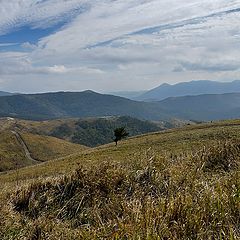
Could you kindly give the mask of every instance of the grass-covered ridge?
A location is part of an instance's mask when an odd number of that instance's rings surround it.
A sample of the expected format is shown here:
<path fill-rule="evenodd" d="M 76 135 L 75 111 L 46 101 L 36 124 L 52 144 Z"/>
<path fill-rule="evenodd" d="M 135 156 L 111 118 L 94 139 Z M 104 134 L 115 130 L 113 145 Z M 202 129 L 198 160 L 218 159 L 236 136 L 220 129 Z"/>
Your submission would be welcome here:
<path fill-rule="evenodd" d="M 75 153 L 80 152 L 88 148 L 87 147 L 76 144 L 71 143 L 63 140 L 48 136 L 41 136 L 37 134 L 32 134 L 27 131 L 21 131 L 21 129 L 17 127 L 17 120 L 13 119 L 9 119 L 0 119 L 0 172 L 3 172 L 29 166 L 50 160 L 63 157 Z"/>
<path fill-rule="evenodd" d="M 117 148 L 112 144 L 89 150 L 58 161 L 52 161 L 36 166 L 19 170 L 17 175 L 12 172 L 8 174 L 0 176 L 2 191 L 0 195 L 1 205 L 0 219 L 1 239 L 8 239 L 81 239 L 240 239 L 240 176 L 239 172 L 240 156 L 240 121 L 229 121 L 215 124 L 202 125 L 132 138 L 123 142 Z"/>
<path fill-rule="evenodd" d="M 2 131 L 4 132 L 0 132 L 0 172 L 4 171 L 18 168 L 23 167 L 29 165 L 31 165 L 31 162 L 26 159 L 25 154 L 21 146 L 14 135 L 9 131 Z"/>
<path fill-rule="evenodd" d="M 145 121 L 130 117 L 126 116 L 112 117 L 92 118 L 68 119 L 64 119 L 44 121 L 39 122 L 35 121 L 17 120 L 17 126 L 24 131 L 27 132 L 37 133 L 43 135 L 47 135 L 70 141 L 71 142 L 91 147 L 102 145 L 113 141 L 114 133 L 114 129 L 118 127 L 125 126 L 131 137 L 132 136 L 138 135 L 146 133 L 159 131 L 171 127 L 175 127 L 175 125 L 170 123 L 156 123 L 148 121 Z"/>
<path fill-rule="evenodd" d="M 87 149 L 87 147 L 76 144 L 71 143 L 63 140 L 52 137 L 46 136 L 42 136 L 35 134 L 26 133 L 18 132 L 19 135 L 25 143 L 31 155 L 34 160 L 29 159 L 26 154 L 22 145 L 16 137 L 16 135 L 11 131 L 0 131 L 0 172 L 3 172 L 37 164 L 43 162 L 64 157 L 71 154 L 80 152 Z"/>
<path fill-rule="evenodd" d="M 87 147 L 78 144 L 74 144 L 60 139 L 48 136 L 43 136 L 35 134 L 27 133 L 22 133 L 21 135 L 22 137 L 28 145 L 28 147 L 34 158 L 39 160 L 42 161 L 47 161 L 59 158 L 65 157 L 74 153 L 77 153 L 83 151 L 87 149 Z"/>
<path fill-rule="evenodd" d="M 114 129 L 124 126 L 129 134 L 129 136 L 134 136 L 152 132 L 155 132 L 167 129 L 181 126 L 185 125 L 189 123 L 194 124 L 194 122 L 174 119 L 167 121 L 154 122 L 150 121 L 140 120 L 139 119 L 127 116 L 110 116 L 106 117 L 77 118 L 69 119 L 62 119 L 43 121 L 31 121 L 16 119 L 16 126 L 20 129 L 25 132 L 56 137 L 65 140 L 87 146 L 94 147 L 112 142 L 114 137 Z"/>

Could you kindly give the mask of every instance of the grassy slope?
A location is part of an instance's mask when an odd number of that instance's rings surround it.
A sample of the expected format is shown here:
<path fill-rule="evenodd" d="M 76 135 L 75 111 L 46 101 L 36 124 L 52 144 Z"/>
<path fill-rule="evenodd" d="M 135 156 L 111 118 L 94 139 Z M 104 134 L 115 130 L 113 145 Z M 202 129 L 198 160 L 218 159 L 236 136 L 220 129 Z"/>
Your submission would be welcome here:
<path fill-rule="evenodd" d="M 69 142 L 52 137 L 36 135 L 37 134 L 24 133 L 20 133 L 25 142 L 32 157 L 40 162 L 51 160 L 62 157 L 85 150 L 87 147 L 76 144 L 70 143 Z M 36 162 L 33 162 L 26 157 L 25 153 L 21 144 L 17 140 L 15 135 L 9 130 L 0 131 L 0 172 L 16 169 L 36 164 Z"/>
<path fill-rule="evenodd" d="M 67 123 L 69 126 L 74 127 L 77 120 L 78 119 L 71 118 L 73 119 L 63 119 L 40 121 L 34 121 L 17 119 L 17 125 L 19 128 L 24 130 L 28 132 L 37 132 L 44 135 L 48 135 L 56 128 L 63 124 Z"/>
<path fill-rule="evenodd" d="M 114 143 L 98 147 L 94 149 L 90 149 L 78 154 L 77 153 L 72 156 L 67 157 L 58 161 L 50 161 L 43 165 L 39 165 L 30 169 L 26 168 L 19 171 L 17 176 L 18 180 L 35 177 L 50 176 L 53 174 L 60 174 L 71 171 L 81 164 L 90 165 L 99 164 L 100 161 L 115 162 L 119 161 L 123 164 L 127 165 L 136 159 L 141 157 L 150 147 L 158 156 L 172 155 L 187 152 L 196 151 L 204 146 L 209 146 L 221 140 L 232 138 L 240 139 L 240 120 L 234 120 L 230 121 L 222 121 L 218 123 L 192 126 L 180 129 L 175 129 L 157 133 L 143 135 L 138 137 L 134 137 L 121 142 L 117 148 L 116 148 Z M 0 176 L 0 183 L 1 183 L 8 179 L 15 182 L 16 178 L 14 171 L 4 176 Z"/>
<path fill-rule="evenodd" d="M 11 203 L 15 208 L 16 212 L 6 207 L 1 210 L 3 214 L 2 227 L 6 232 L 1 236 L 20 238 L 24 236 L 31 237 L 38 235 L 44 238 L 45 233 L 53 239 L 58 239 L 62 236 L 74 239 L 93 239 L 97 238 L 118 239 L 164 239 L 239 239 L 240 194 L 239 170 L 238 166 L 239 158 L 240 120 L 195 126 L 137 137 L 124 141 L 117 147 L 111 144 L 88 150 L 57 161 L 51 161 L 29 168 L 21 169 L 17 172 L 10 172 L 0 176 L 0 185 L 2 189 L 0 196 L 3 204 L 7 202 L 5 191 L 12 188 Z M 18 193 L 14 193 L 16 182 L 21 188 Z M 84 170 L 72 173 L 82 165 Z M 27 220 L 26 225 L 21 224 L 22 219 Z M 232 142 L 225 145 L 221 142 L 227 142 Z"/>
<path fill-rule="evenodd" d="M 25 158 L 25 154 L 23 150 L 21 145 L 18 142 L 14 134 L 13 134 L 9 131 L 2 131 L 4 132 L 0 132 L 0 171 L 4 171 L 17 168 L 18 168 L 33 164 L 29 160 Z"/>
<path fill-rule="evenodd" d="M 78 144 L 74 144 L 63 140 L 52 137 L 33 134 L 27 133 L 22 133 L 21 135 L 24 140 L 26 143 L 30 152 L 32 153 L 32 157 L 38 160 L 43 161 L 47 161 L 62 157 L 85 150 L 88 148 L 86 147 Z"/>

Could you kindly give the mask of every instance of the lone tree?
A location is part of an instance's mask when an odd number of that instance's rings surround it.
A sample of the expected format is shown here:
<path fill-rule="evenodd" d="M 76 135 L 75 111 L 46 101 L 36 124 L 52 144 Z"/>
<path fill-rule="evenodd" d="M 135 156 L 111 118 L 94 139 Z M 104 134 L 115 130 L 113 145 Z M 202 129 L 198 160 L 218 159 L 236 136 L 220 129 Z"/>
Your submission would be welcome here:
<path fill-rule="evenodd" d="M 116 128 L 114 131 L 114 135 L 115 137 L 114 141 L 116 144 L 117 147 L 117 142 L 128 136 L 129 134 L 125 129 L 125 127 L 119 127 L 121 128 Z"/>

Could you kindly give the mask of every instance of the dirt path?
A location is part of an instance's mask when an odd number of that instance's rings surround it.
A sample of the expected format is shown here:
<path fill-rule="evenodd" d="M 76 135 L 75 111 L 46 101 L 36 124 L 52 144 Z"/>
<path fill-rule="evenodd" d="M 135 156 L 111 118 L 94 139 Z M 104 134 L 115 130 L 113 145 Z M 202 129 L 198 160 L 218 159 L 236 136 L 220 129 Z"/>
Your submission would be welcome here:
<path fill-rule="evenodd" d="M 37 160 L 32 157 L 30 152 L 29 151 L 29 150 L 25 142 L 19 133 L 15 131 L 11 131 L 16 137 L 17 141 L 19 142 L 23 149 L 25 153 L 26 158 L 33 162 L 34 163 L 41 163 L 42 161 Z"/>

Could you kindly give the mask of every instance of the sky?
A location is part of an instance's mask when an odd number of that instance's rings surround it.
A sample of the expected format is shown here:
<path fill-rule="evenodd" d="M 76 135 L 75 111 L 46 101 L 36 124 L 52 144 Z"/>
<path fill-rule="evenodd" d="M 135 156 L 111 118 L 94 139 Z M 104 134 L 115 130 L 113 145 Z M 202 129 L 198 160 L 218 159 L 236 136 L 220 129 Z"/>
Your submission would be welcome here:
<path fill-rule="evenodd" d="M 240 79 L 240 0 L 0 0 L 0 90 L 4 91 L 28 93 L 55 91 L 79 91 L 90 89 L 101 92 L 144 90 L 153 88 L 163 83 L 171 84 L 195 80 L 205 80 L 230 81 Z"/>

